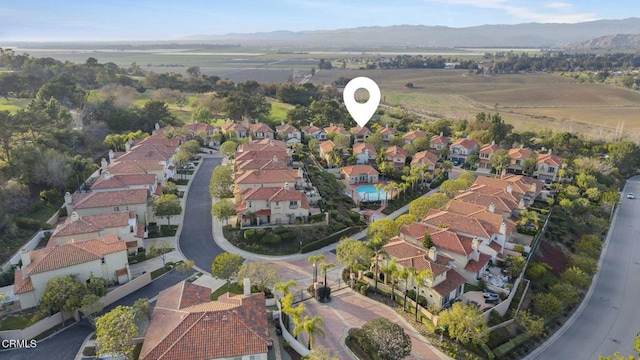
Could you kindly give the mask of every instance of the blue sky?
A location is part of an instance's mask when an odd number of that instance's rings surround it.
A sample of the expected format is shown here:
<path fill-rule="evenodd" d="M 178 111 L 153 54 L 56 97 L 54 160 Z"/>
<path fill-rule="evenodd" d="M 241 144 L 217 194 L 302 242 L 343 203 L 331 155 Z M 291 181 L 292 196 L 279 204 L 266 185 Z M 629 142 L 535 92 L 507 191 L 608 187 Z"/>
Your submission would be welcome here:
<path fill-rule="evenodd" d="M 6 0 L 0 2 L 0 40 L 9 41 L 100 40 L 173 40 L 190 35 L 263 32 L 279 30 L 301 31 L 306 30 L 324 30 L 364 26 L 413 25 L 437 25 L 455 27 L 464 27 L 488 24 L 511 24 L 533 22 L 571 23 L 602 19 L 619 19 L 640 16 L 640 8 L 635 0 L 613 0 L 605 2 L 601 0 L 349 0 L 174 0 L 103 0 L 99 1 L 83 0 Z"/>

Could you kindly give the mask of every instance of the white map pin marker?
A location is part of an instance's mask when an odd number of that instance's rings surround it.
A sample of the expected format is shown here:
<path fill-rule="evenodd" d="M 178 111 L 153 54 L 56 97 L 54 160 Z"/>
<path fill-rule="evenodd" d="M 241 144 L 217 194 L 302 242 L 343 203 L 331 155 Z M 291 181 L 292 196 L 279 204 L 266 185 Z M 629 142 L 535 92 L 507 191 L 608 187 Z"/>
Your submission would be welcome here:
<path fill-rule="evenodd" d="M 349 113 L 360 127 L 364 127 L 369 121 L 376 111 L 380 101 L 381 95 L 380 90 L 376 82 L 369 78 L 365 77 L 357 77 L 348 82 L 343 91 L 343 97 L 345 105 Z M 360 103 L 355 100 L 355 92 L 362 88 L 369 92 L 369 100 L 365 103 Z"/>

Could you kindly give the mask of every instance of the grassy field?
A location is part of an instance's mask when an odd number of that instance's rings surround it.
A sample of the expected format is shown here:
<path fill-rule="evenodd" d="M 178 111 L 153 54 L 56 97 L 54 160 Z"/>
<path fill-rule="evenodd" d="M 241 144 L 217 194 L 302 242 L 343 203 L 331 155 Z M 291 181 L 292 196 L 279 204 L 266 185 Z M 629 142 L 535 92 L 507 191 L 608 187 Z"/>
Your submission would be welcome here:
<path fill-rule="evenodd" d="M 271 99 L 268 100 L 271 104 L 271 112 L 269 116 L 270 120 L 285 120 L 287 112 L 294 107 L 294 106 Z"/>
<path fill-rule="evenodd" d="M 319 71 L 313 79 L 315 83 L 330 83 L 341 76 L 347 77 L 366 76 L 376 81 L 381 88 L 383 103 L 390 105 L 398 105 L 417 112 L 437 117 L 473 119 L 478 112 L 500 112 L 506 121 L 513 124 L 517 130 L 528 130 L 546 127 L 558 130 L 578 132 L 586 135 L 607 137 L 623 121 L 626 133 L 634 135 L 640 132 L 640 119 L 637 115 L 640 110 L 640 92 L 603 84 L 582 84 L 570 78 L 547 74 L 523 74 L 480 76 L 469 75 L 465 70 L 417 70 L 379 70 L 359 71 L 345 70 Z M 406 87 L 406 83 L 413 83 L 413 88 Z"/>
<path fill-rule="evenodd" d="M 0 111 L 8 111 L 12 113 L 14 113 L 20 109 L 26 108 L 31 100 L 32 99 L 17 99 L 13 98 L 7 99 L 0 97 Z"/>

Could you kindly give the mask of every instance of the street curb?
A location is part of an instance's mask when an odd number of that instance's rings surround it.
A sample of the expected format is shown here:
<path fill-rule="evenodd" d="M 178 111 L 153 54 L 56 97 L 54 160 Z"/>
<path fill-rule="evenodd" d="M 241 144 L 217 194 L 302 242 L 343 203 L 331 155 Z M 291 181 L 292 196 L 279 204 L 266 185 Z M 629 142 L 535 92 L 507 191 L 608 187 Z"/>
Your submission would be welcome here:
<path fill-rule="evenodd" d="M 550 337 L 541 345 L 525 357 L 522 360 L 534 360 L 544 351 L 556 342 L 560 336 L 564 334 L 568 330 L 581 314 L 592 296 L 599 277 L 599 272 L 596 272 L 592 279 L 589 289 L 578 307 L 564 324 Z M 612 234 L 611 230 L 612 226 L 610 226 L 609 230 L 608 230 L 598 263 L 598 269 L 601 269 Z M 615 223 L 618 215 L 617 206 L 611 224 Z"/>

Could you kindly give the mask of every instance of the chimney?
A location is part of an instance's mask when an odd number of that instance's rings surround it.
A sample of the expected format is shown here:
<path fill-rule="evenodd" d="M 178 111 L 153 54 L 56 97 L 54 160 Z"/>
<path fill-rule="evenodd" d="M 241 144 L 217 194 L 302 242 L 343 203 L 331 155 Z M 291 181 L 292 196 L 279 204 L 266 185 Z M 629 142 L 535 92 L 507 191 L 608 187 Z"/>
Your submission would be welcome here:
<path fill-rule="evenodd" d="M 506 191 L 508 194 L 512 194 L 513 190 L 513 188 L 511 184 L 512 183 L 509 183 L 506 189 Z"/>
<path fill-rule="evenodd" d="M 159 123 L 155 123 L 155 128 L 156 132 L 158 130 L 160 130 L 160 127 Z"/>
<path fill-rule="evenodd" d="M 311 123 L 310 121 L 310 126 L 309 124 L 310 127 L 314 126 L 312 121 Z"/>
<path fill-rule="evenodd" d="M 551 155 L 552 153 L 552 149 L 549 149 L 548 154 Z"/>
<path fill-rule="evenodd" d="M 103 171 L 107 169 L 109 163 L 108 163 L 106 158 L 103 158 L 101 161 L 101 170 Z"/>
<path fill-rule="evenodd" d="M 291 190 L 290 189 L 290 186 L 288 182 L 285 182 L 284 186 L 284 190 L 287 191 Z"/>
<path fill-rule="evenodd" d="M 278 157 L 275 155 L 274 154 L 272 161 L 275 163 L 279 162 L 278 161 Z"/>
<path fill-rule="evenodd" d="M 64 197 L 65 201 L 65 206 L 67 210 L 67 214 L 71 214 L 73 211 L 72 198 L 72 194 L 71 196 L 70 192 L 66 192 Z"/>
<path fill-rule="evenodd" d="M 525 200 L 524 202 L 524 197 L 522 197 L 519 202 L 518 207 L 520 209 L 525 209 L 526 207 Z"/>
<path fill-rule="evenodd" d="M 440 132 L 440 136 L 442 137 L 443 136 L 443 132 Z"/>
<path fill-rule="evenodd" d="M 21 257 L 23 273 L 24 276 L 26 273 L 26 267 L 31 263 L 31 259 L 29 253 L 29 251 L 25 248 L 23 248 L 20 253 Z"/>
<path fill-rule="evenodd" d="M 243 283 L 244 287 L 243 285 L 244 291 L 244 295 L 251 295 L 251 282 L 249 278 L 244 278 Z"/>
<path fill-rule="evenodd" d="M 111 161 L 112 160 L 113 160 L 115 156 L 115 155 L 112 149 L 110 149 L 108 155 L 110 163 Z"/>
<path fill-rule="evenodd" d="M 495 145 L 495 140 L 493 140 L 491 144 L 491 145 Z"/>
<path fill-rule="evenodd" d="M 437 250 L 435 246 L 432 246 L 428 251 L 428 256 L 430 260 L 435 262 L 437 259 Z"/>
<path fill-rule="evenodd" d="M 491 202 L 488 207 L 488 211 L 492 213 L 495 213 L 495 210 L 496 206 L 494 202 Z"/>
<path fill-rule="evenodd" d="M 128 140 L 126 143 L 125 141 L 125 151 L 128 152 L 131 150 L 131 145 Z"/>
<path fill-rule="evenodd" d="M 472 240 L 472 246 L 473 252 L 472 250 L 471 258 L 476 261 L 479 261 L 479 257 L 480 251 L 479 252 L 480 240 L 476 237 L 475 236 Z"/>
<path fill-rule="evenodd" d="M 505 221 L 504 223 L 504 219 L 501 223 L 500 228 L 500 233 L 505 236 L 506 236 L 507 226 Z"/>
<path fill-rule="evenodd" d="M 270 146 L 274 146 L 274 141 L 272 140 L 270 140 L 269 143 Z"/>
<path fill-rule="evenodd" d="M 111 175 L 109 171 L 107 171 L 104 173 L 104 177 L 106 181 L 107 180 L 111 179 Z"/>
<path fill-rule="evenodd" d="M 72 223 L 77 221 L 81 218 L 80 217 L 78 213 L 74 211 L 74 212 L 71 213 L 70 218 L 70 219 Z"/>
<path fill-rule="evenodd" d="M 385 126 L 386 130 L 387 129 L 389 128 L 387 123 Z"/>
<path fill-rule="evenodd" d="M 281 121 L 281 126 L 284 126 L 285 124 L 285 122 L 283 121 Z"/>

